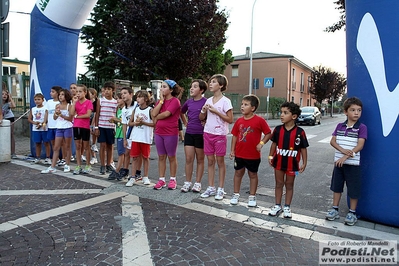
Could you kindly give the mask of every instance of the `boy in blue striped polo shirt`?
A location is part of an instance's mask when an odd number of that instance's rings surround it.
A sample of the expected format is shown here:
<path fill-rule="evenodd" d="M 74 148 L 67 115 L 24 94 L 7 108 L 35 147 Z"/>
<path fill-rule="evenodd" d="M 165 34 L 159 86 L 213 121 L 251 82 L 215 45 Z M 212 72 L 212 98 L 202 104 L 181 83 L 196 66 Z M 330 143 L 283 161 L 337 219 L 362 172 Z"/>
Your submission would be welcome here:
<path fill-rule="evenodd" d="M 361 179 L 360 156 L 360 152 L 363 148 L 367 137 L 367 127 L 359 121 L 362 111 L 362 104 L 361 100 L 355 97 L 350 97 L 344 103 L 344 112 L 347 117 L 346 121 L 338 124 L 332 135 L 330 143 L 335 149 L 334 164 L 334 168 L 330 188 L 333 192 L 333 205 L 326 215 L 326 219 L 332 221 L 339 218 L 339 214 L 338 207 L 344 187 L 344 183 L 346 183 L 349 199 L 350 197 L 350 209 L 344 221 L 345 225 L 353 225 L 357 222 L 356 209 L 361 190 Z"/>

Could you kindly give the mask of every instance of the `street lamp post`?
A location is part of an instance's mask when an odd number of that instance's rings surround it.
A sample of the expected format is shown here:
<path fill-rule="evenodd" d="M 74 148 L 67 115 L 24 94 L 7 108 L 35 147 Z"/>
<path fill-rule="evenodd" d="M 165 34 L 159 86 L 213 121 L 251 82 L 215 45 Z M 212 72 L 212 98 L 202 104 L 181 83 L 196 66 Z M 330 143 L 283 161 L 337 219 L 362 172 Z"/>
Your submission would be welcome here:
<path fill-rule="evenodd" d="M 253 37 L 253 21 L 254 7 L 257 0 L 254 0 L 253 6 L 252 8 L 251 25 L 251 34 L 250 51 L 250 65 L 249 82 L 249 94 L 252 94 L 252 75 L 252 55 Z"/>

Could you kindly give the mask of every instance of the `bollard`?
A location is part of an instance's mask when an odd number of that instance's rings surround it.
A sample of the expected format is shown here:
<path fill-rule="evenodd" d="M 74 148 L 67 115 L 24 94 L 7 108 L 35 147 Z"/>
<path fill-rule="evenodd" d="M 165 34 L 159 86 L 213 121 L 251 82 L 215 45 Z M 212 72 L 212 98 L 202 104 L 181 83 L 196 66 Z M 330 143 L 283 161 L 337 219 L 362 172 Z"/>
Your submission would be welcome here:
<path fill-rule="evenodd" d="M 11 160 L 11 122 L 8 120 L 2 120 L 2 122 L 0 125 L 0 163 L 6 162 L 10 162 Z"/>

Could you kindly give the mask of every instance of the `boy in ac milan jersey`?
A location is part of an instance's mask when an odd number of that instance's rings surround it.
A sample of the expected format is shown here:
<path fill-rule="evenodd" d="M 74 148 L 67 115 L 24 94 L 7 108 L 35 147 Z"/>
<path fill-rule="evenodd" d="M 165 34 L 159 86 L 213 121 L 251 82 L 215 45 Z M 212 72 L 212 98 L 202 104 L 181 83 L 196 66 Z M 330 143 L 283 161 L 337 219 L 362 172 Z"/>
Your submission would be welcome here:
<path fill-rule="evenodd" d="M 290 206 L 292 200 L 293 194 L 294 181 L 297 174 L 301 173 L 305 170 L 307 163 L 307 147 L 309 146 L 307 138 L 304 130 L 296 125 L 295 122 L 297 118 L 301 113 L 300 107 L 296 104 L 292 102 L 287 102 L 282 104 L 281 109 L 281 119 L 282 125 L 276 127 L 273 132 L 271 139 L 272 143 L 269 154 L 269 163 L 275 170 L 275 201 L 276 203 L 269 213 L 270 216 L 278 216 L 283 210 L 284 214 L 284 218 L 291 218 L 292 216 Z M 286 190 L 285 203 L 284 208 L 281 207 L 282 196 L 284 185 Z M 299 164 L 302 156 L 302 165 Z"/>

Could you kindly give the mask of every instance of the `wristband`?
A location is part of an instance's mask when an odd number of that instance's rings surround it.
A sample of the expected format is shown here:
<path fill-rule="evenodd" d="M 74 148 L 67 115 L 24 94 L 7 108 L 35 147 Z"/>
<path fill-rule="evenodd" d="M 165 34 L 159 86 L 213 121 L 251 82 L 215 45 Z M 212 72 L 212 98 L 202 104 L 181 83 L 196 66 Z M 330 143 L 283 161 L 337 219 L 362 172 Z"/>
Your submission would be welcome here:
<path fill-rule="evenodd" d="M 94 129 L 98 129 L 98 126 L 95 126 Z"/>
<path fill-rule="evenodd" d="M 201 109 L 200 113 L 201 112 L 203 114 L 205 114 L 205 112 Z"/>
<path fill-rule="evenodd" d="M 76 117 L 79 115 L 75 114 L 74 118 L 78 118 Z"/>
<path fill-rule="evenodd" d="M 273 159 L 273 156 L 268 156 L 268 159 L 271 160 Z"/>
<path fill-rule="evenodd" d="M 259 144 L 263 145 L 266 144 L 262 141 L 260 141 Z"/>
<path fill-rule="evenodd" d="M 161 100 L 160 99 L 159 104 L 163 104 L 164 102 L 165 101 Z"/>

